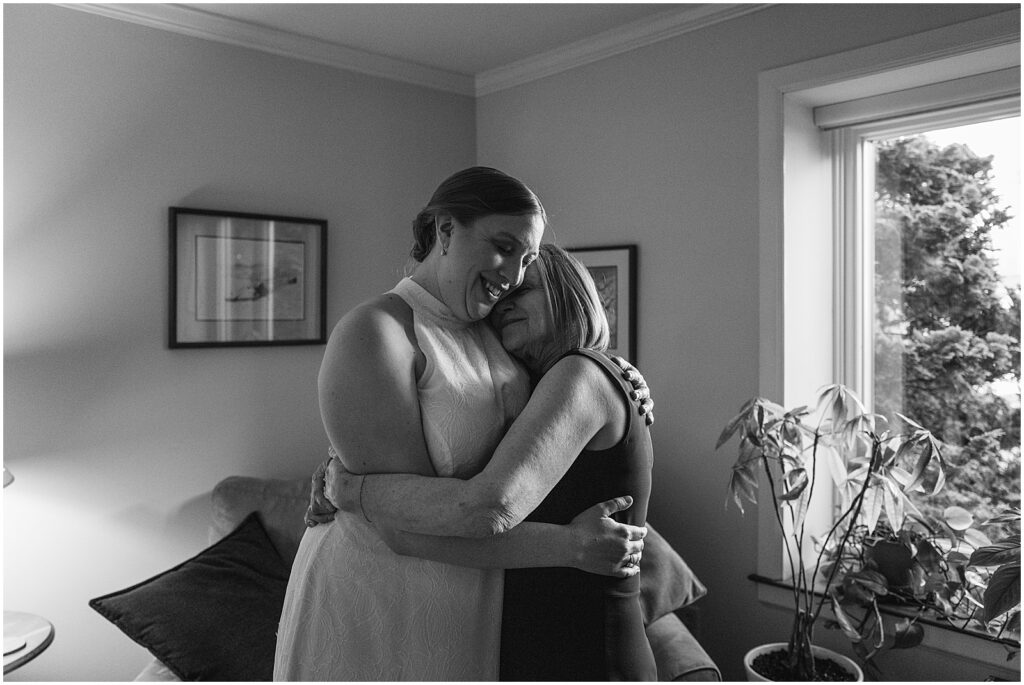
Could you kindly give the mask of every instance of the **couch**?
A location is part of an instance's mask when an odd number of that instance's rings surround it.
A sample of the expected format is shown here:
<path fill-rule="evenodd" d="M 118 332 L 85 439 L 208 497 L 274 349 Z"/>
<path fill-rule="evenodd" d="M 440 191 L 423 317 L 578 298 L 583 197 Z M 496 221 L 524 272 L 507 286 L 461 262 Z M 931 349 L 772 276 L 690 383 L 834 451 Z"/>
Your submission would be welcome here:
<path fill-rule="evenodd" d="M 302 519 L 308 502 L 309 480 L 280 480 L 233 476 L 219 482 L 212 491 L 212 519 L 209 531 L 210 548 L 155 577 L 89 601 L 96 611 L 153 654 L 154 658 L 135 680 L 142 681 L 195 680 L 250 681 L 271 679 L 275 630 L 290 567 L 305 527 Z M 721 680 L 720 672 L 678 615 L 707 592 L 686 564 L 649 524 L 642 567 L 642 599 L 648 635 L 656 658 L 659 680 Z"/>

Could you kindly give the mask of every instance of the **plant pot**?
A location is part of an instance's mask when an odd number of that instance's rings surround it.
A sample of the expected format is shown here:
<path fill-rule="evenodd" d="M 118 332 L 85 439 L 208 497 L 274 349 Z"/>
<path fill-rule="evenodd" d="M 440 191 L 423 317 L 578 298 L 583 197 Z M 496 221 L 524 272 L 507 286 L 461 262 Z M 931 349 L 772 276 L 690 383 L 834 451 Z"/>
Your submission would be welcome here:
<path fill-rule="evenodd" d="M 752 665 L 755 659 L 763 654 L 787 650 L 788 644 L 783 642 L 765 644 L 754 648 L 747 652 L 744 658 L 744 666 L 748 681 L 755 682 L 769 682 L 772 680 L 755 671 Z M 812 654 L 817 659 L 827 659 L 833 661 L 852 676 L 851 680 L 858 681 L 863 681 L 863 673 L 857 663 L 845 656 L 823 647 L 812 646 Z"/>

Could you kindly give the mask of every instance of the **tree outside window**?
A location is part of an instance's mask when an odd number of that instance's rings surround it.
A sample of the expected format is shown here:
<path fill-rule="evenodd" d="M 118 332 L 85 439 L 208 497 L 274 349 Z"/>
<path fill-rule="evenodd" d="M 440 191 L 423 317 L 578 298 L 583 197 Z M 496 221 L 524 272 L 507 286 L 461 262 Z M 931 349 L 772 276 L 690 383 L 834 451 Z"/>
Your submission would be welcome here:
<path fill-rule="evenodd" d="M 1020 353 L 1021 307 L 1019 234 L 1014 229 L 1015 199 L 998 187 L 992 154 L 978 154 L 967 143 L 939 143 L 937 132 L 876 141 L 874 396 L 876 412 L 891 416 L 895 411 L 913 418 L 944 440 L 949 468 L 947 486 L 937 495 L 916 500 L 924 515 L 939 518 L 946 506 L 957 505 L 973 513 L 978 524 L 1009 507 L 1020 507 Z M 1018 143 L 1003 140 L 997 156 L 1015 156 L 1013 163 L 1019 164 Z M 953 128 L 940 137 L 956 140 Z M 994 528 L 985 530 L 991 536 L 1005 532 Z M 1020 118 L 1009 120 L 1015 131 Z"/>

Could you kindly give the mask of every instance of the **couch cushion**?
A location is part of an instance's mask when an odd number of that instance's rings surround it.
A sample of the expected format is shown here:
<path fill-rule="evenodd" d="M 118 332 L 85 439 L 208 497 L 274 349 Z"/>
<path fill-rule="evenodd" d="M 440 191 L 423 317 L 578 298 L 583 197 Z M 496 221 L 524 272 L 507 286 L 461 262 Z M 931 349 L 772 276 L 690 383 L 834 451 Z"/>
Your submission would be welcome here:
<path fill-rule="evenodd" d="M 125 589 L 91 600 L 89 605 L 150 652 L 183 680 L 248 681 L 271 680 L 277 629 L 290 569 L 273 545 L 257 514 L 251 514 L 233 531 L 221 540 L 192 558 L 154 577 Z"/>

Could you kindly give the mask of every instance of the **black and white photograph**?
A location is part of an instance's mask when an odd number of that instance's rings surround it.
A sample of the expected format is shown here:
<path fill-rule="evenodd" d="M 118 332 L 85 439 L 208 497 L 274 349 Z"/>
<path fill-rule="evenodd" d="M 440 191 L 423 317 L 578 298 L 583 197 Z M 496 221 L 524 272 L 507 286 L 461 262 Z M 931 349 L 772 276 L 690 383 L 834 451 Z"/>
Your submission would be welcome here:
<path fill-rule="evenodd" d="M 3 509 L 4 681 L 67 682 L 1021 682 L 1021 4 L 996 2 L 357 2 L 3 3 Z"/>

